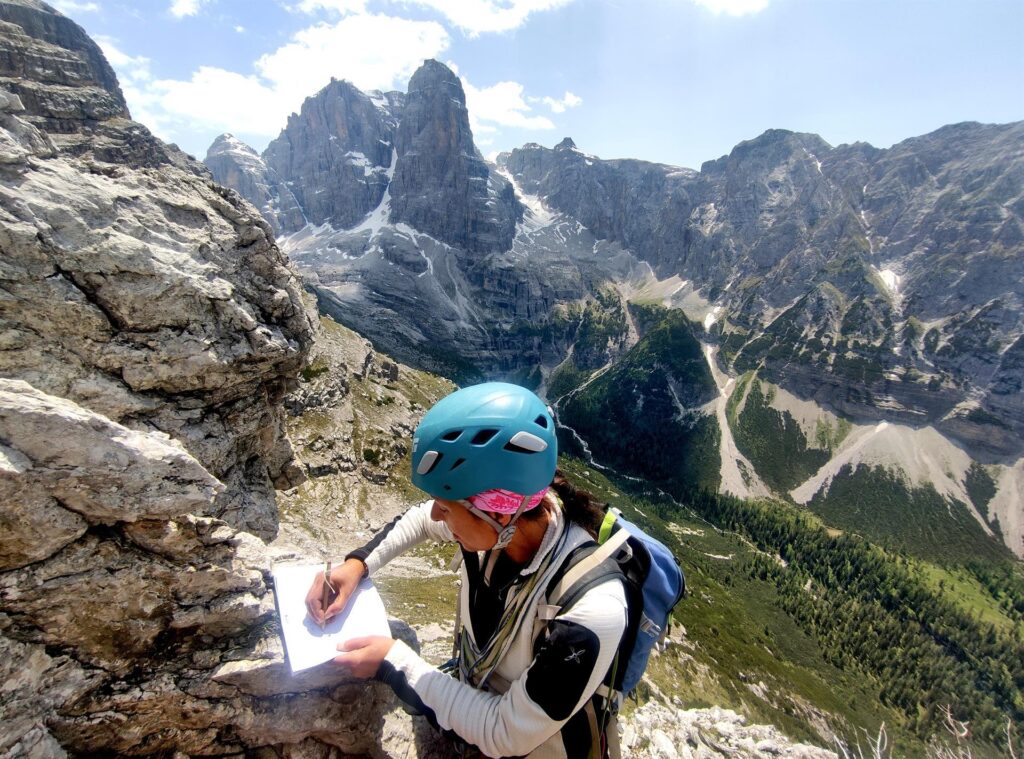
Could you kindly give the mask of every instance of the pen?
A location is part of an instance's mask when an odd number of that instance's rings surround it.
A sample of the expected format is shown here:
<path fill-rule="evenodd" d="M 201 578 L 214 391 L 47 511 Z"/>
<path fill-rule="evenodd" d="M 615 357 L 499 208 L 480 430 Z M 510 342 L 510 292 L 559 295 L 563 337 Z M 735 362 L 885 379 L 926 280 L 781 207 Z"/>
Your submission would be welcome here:
<path fill-rule="evenodd" d="M 330 583 L 331 561 L 327 560 L 325 563 L 323 586 L 321 600 L 321 611 L 325 614 L 320 626 L 322 630 L 326 626 L 326 611 L 329 607 L 334 590 Z"/>

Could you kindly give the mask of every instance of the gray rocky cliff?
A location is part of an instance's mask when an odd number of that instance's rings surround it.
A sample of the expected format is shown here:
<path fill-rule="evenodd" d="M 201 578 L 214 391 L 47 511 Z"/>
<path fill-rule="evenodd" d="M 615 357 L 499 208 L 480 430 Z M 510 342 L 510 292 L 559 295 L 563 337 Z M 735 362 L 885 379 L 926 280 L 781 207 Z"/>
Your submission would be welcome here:
<path fill-rule="evenodd" d="M 279 531 L 274 487 L 292 487 L 304 480 L 285 432 L 284 394 L 295 386 L 315 334 L 295 278 L 265 223 L 237 194 L 213 183 L 203 168 L 128 120 L 122 108 L 102 117 L 91 101 L 113 102 L 117 82 L 102 84 L 105 68 L 90 69 L 100 53 L 77 27 L 41 2 L 0 2 L 0 48 L 17 52 L 0 60 L 0 241 L 4 270 L 0 316 L 0 680 L 0 756 L 145 755 L 404 756 L 418 744 L 431 757 L 430 743 L 383 686 L 352 683 L 331 667 L 290 678 L 277 635 L 270 575 L 271 561 L 304 557 L 263 541 Z M 43 61 L 61 44 L 63 61 L 79 61 L 75 86 L 43 66 L 19 66 L 23 56 Z M 55 119 L 45 104 L 59 99 L 76 118 Z M 12 90 L 34 93 L 28 108 Z"/>
<path fill-rule="evenodd" d="M 463 88 L 457 76 L 442 64 L 429 59 L 420 67 L 410 80 L 408 93 L 395 139 L 397 162 L 391 190 L 391 220 L 404 222 L 448 244 L 474 252 L 507 250 L 511 245 L 518 213 L 511 187 L 507 180 L 492 173 L 474 145 Z"/>
<path fill-rule="evenodd" d="M 204 173 L 201 167 L 176 148 L 156 141 L 145 127 L 131 120 L 124 98 L 112 69 L 99 48 L 76 24 L 38 0 L 11 0 L 0 5 L 0 87 L 17 97 L 23 109 L 21 118 L 50 135 L 54 144 L 66 155 L 88 154 L 98 160 L 152 167 L 172 165 L 186 171 Z"/>
<path fill-rule="evenodd" d="M 30 113 L 49 127 L 49 131 L 76 132 L 82 121 L 103 121 L 115 118 L 129 118 L 128 109 L 114 73 L 99 48 L 78 25 L 62 15 L 48 12 L 50 7 L 37 0 L 9 0 L 0 11 L 0 18 L 6 25 L 3 51 L 4 83 L 20 97 Z M 88 98 L 80 97 L 81 90 L 88 90 Z M 64 87 L 79 91 L 75 93 L 65 92 Z"/>
<path fill-rule="evenodd" d="M 8 90 L 1 98 L 0 246 L 4 253 L 6 306 L 0 313 L 3 331 L 0 371 L 5 377 L 24 379 L 41 391 L 71 400 L 131 427 L 161 430 L 180 440 L 225 487 L 211 513 L 260 534 L 272 535 L 276 527 L 273 484 L 286 485 L 294 468 L 278 402 L 302 364 L 312 336 L 312 327 L 300 301 L 298 284 L 273 240 L 267 224 L 236 195 L 212 183 L 202 166 L 157 140 L 119 111 L 108 120 L 88 121 L 54 123 Z M 81 88 L 54 81 L 48 68 L 0 69 L 1 77 L 35 93 L 37 105 L 58 96 L 68 106 L 80 99 L 80 112 L 87 112 L 105 72 L 78 71 Z M 4 26 L 0 44 L 45 57 L 55 43 L 43 40 L 34 48 L 32 29 L 66 29 L 71 22 L 42 6 L 4 3 L 0 9 L 5 18 L 21 17 L 26 26 Z M 91 61 L 92 48 L 66 50 L 64 58 Z M 122 153 L 115 142 L 130 133 L 136 141 Z M 86 38 L 80 32 L 52 38 L 76 42 Z"/>
<path fill-rule="evenodd" d="M 279 137 L 269 144 L 263 155 L 267 167 L 293 194 L 304 215 L 303 222 L 290 218 L 281 226 L 284 233 L 296 232 L 307 221 L 314 225 L 328 224 L 337 228 L 348 228 L 355 225 L 380 204 L 389 183 L 393 154 L 394 133 L 404 98 L 401 93 L 363 93 L 347 82 L 334 80 L 316 95 L 305 100 L 299 114 L 292 114 Z"/>
<path fill-rule="evenodd" d="M 218 183 L 234 190 L 255 206 L 277 236 L 288 230 L 300 229 L 306 222 L 302 209 L 287 183 L 279 178 L 253 149 L 230 134 L 223 134 L 217 138 L 208 150 L 204 163 Z"/>
<path fill-rule="evenodd" d="M 550 149 L 530 144 L 502 159 L 519 186 L 580 221 L 599 238 L 617 241 L 653 267 L 660 277 L 679 276 L 724 314 L 713 331 L 728 365 L 740 372 L 760 365 L 784 386 L 857 419 L 893 419 L 916 425 L 933 423 L 990 461 L 1017 456 L 1024 448 L 1023 402 L 1002 365 L 1015 366 L 1015 346 L 1024 330 L 1022 248 L 1024 161 L 1020 153 L 1024 124 L 994 125 L 960 124 L 880 150 L 861 144 L 832 148 L 817 136 L 772 130 L 735 148 L 728 156 L 704 164 L 700 172 L 629 161 L 604 161 L 580 152 L 569 139 Z"/>
<path fill-rule="evenodd" d="M 688 170 L 637 160 L 602 161 L 580 151 L 571 138 L 564 138 L 553 150 L 531 143 L 506 155 L 501 162 L 515 179 L 523 192 L 541 197 L 553 208 L 566 213 L 577 219 L 596 236 L 645 253 L 651 258 L 649 249 L 663 247 L 666 243 L 656 238 L 666 216 L 671 216 L 673 206 L 686 203 L 683 182 L 697 173 Z"/>
<path fill-rule="evenodd" d="M 0 672 L 5 686 L 0 725 L 0 753 L 6 757 L 218 755 L 376 757 L 445 755 L 435 736 L 400 710 L 386 686 L 351 682 L 330 666 L 290 675 L 279 643 L 270 573 L 272 560 L 300 558 L 283 550 L 271 551 L 261 539 L 199 513 L 209 511 L 222 485 L 178 442 L 157 431 L 134 431 L 69 400 L 39 392 L 23 381 L 0 379 L 0 525 Z M 412 642 L 407 628 L 395 627 Z"/>

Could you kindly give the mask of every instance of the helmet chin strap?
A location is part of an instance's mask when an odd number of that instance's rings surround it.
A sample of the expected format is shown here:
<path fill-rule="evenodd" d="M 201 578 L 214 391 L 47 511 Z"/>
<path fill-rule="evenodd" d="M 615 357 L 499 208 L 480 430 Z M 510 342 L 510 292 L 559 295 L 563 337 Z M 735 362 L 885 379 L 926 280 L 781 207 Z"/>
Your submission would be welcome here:
<path fill-rule="evenodd" d="M 484 573 L 484 583 L 489 586 L 492 572 L 499 554 L 510 544 L 517 530 L 516 522 L 530 501 L 531 495 L 525 495 L 522 500 L 517 510 L 507 525 L 503 525 L 487 512 L 476 508 L 467 500 L 462 501 L 469 511 L 489 524 L 497 532 L 497 540 L 488 553 L 488 558 Z"/>

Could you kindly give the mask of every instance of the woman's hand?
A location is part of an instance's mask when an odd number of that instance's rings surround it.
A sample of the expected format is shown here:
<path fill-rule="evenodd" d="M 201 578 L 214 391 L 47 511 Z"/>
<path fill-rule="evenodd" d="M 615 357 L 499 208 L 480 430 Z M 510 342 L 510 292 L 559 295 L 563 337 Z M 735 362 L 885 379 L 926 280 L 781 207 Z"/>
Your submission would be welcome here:
<path fill-rule="evenodd" d="M 330 574 L 330 584 L 337 592 L 326 611 L 322 610 L 321 603 L 323 588 L 323 572 L 318 572 L 306 597 L 306 606 L 309 617 L 322 626 L 344 610 L 349 599 L 364 575 L 366 567 L 360 559 L 350 558 L 340 565 L 333 568 Z"/>
<path fill-rule="evenodd" d="M 337 664 L 345 666 L 354 677 L 361 678 L 369 678 L 375 676 L 394 642 L 392 638 L 381 636 L 369 636 L 347 640 L 338 646 L 338 650 L 344 651 L 332 660 Z"/>

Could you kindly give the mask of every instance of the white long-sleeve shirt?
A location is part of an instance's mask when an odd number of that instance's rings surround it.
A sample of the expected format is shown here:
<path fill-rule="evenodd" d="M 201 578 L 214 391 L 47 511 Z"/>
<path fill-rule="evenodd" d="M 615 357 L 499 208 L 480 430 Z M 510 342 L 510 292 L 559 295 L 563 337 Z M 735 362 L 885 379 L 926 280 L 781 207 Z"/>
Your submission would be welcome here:
<path fill-rule="evenodd" d="M 488 692 L 459 681 L 431 666 L 400 640 L 393 644 L 378 676 L 393 687 L 400 697 L 418 707 L 441 728 L 452 732 L 490 757 L 528 756 L 533 759 L 586 757 L 590 747 L 590 731 L 581 709 L 593 695 L 609 669 L 626 625 L 626 601 L 621 581 L 614 577 L 589 588 L 570 608 L 549 622 L 535 645 L 532 625 L 545 593 L 535 594 L 525 620 L 494 672 L 510 685 L 504 693 Z M 445 524 L 431 519 L 429 501 L 410 509 L 363 548 L 350 554 L 363 560 L 370 575 L 390 560 L 423 540 L 454 541 L 454 537 Z M 520 571 L 517 580 L 526 579 L 544 565 L 538 587 L 545 589 L 571 551 L 591 539 L 580 526 L 566 522 L 558 509 L 532 562 Z M 469 554 L 463 564 L 459 604 L 465 631 L 479 647 L 487 642 L 474 637 L 470 600 L 478 593 L 498 592 L 482 585 L 479 572 L 466 565 L 479 557 Z M 511 603 L 522 586 L 515 582 L 509 591 L 504 605 Z M 556 551 L 547 564 L 544 557 Z"/>

